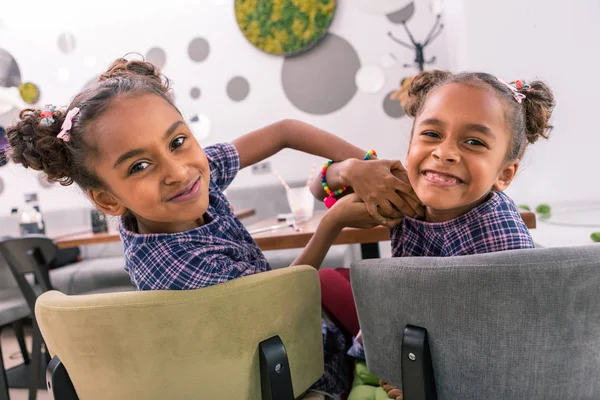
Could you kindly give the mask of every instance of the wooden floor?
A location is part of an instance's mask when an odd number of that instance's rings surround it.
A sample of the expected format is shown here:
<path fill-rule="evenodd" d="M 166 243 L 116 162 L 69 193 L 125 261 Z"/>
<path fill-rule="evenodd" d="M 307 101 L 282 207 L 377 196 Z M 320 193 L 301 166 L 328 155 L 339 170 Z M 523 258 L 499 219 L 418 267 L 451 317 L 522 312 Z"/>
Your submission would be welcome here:
<path fill-rule="evenodd" d="M 22 356 L 16 339 L 11 329 L 8 327 L 3 329 L 1 338 L 2 352 L 5 366 L 7 369 L 22 363 Z M 11 400 L 28 400 L 28 389 L 9 389 Z M 42 400 L 52 400 L 51 395 L 45 390 L 40 389 L 38 392 L 37 399 Z M 31 343 L 31 338 L 26 328 L 27 343 L 30 349 Z"/>

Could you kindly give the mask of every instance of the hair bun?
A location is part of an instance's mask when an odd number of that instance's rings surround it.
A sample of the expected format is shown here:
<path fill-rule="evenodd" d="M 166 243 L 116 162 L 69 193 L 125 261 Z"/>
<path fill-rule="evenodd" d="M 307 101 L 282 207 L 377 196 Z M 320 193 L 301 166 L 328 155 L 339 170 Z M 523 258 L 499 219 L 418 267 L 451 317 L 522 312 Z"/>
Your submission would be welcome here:
<path fill-rule="evenodd" d="M 159 69 L 150 62 L 135 60 L 130 61 L 123 58 L 119 58 L 113 62 L 109 68 L 99 77 L 98 82 L 100 82 L 115 78 L 124 77 L 138 77 L 149 80 L 155 87 L 160 87 L 163 92 L 167 93 L 169 89 L 169 80 L 161 74 Z"/>
<path fill-rule="evenodd" d="M 41 124 L 42 118 L 40 109 L 24 109 L 19 115 L 19 121 L 14 125 L 8 128 L 6 134 L 10 147 L 8 154 L 11 161 L 32 169 L 45 172 L 49 181 L 60 182 L 65 185 L 73 183 L 68 177 L 70 161 L 69 152 L 63 151 L 65 143 L 56 137 L 65 118 L 65 113 L 59 109 L 53 112 L 52 117 L 54 121 L 49 125 Z"/>
<path fill-rule="evenodd" d="M 449 73 L 451 72 L 439 70 L 423 71 L 415 76 L 410 85 L 408 92 L 408 96 L 404 106 L 406 114 L 411 117 L 415 117 L 423 103 L 424 98 L 426 97 L 430 90 L 438 84 L 444 81 L 453 74 Z"/>
<path fill-rule="evenodd" d="M 529 143 L 535 143 L 541 137 L 547 138 L 553 127 L 549 123 L 555 104 L 554 95 L 548 85 L 541 81 L 534 81 L 529 83 L 530 88 L 523 92 L 526 95 L 523 104 L 525 110 L 526 138 Z"/>

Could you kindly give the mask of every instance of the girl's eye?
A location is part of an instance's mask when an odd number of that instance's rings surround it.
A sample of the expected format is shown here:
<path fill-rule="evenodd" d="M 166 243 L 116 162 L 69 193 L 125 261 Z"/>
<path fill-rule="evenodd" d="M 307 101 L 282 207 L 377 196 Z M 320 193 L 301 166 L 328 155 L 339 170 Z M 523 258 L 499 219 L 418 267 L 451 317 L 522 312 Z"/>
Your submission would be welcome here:
<path fill-rule="evenodd" d="M 149 163 L 145 162 L 141 162 L 134 164 L 130 169 L 129 173 L 130 175 L 133 174 L 141 172 L 149 166 Z"/>
<path fill-rule="evenodd" d="M 427 132 L 423 132 L 422 135 L 427 136 L 433 138 L 438 138 L 441 136 L 437 133 L 432 131 L 425 131 Z"/>
<path fill-rule="evenodd" d="M 470 145 L 479 146 L 484 146 L 485 148 L 485 144 L 481 141 L 476 139 L 470 139 L 465 142 L 466 143 Z"/>
<path fill-rule="evenodd" d="M 186 139 L 185 137 L 179 137 L 175 139 L 174 139 L 172 143 L 171 144 L 171 149 L 172 151 L 181 146 L 182 146 Z"/>

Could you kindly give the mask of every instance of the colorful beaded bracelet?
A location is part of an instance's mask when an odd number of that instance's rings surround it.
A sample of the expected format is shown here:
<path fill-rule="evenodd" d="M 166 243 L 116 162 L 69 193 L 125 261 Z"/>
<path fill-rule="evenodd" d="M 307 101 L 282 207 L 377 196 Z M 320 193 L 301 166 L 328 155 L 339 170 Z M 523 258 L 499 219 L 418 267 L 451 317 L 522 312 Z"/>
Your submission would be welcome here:
<path fill-rule="evenodd" d="M 337 196 L 338 196 L 347 190 L 348 186 L 345 186 L 340 189 L 333 191 L 328 187 L 326 180 L 326 172 L 329 167 L 334 161 L 330 160 L 325 163 L 322 169 L 321 174 L 321 179 L 323 188 L 327 196 L 324 200 L 324 202 L 327 208 L 331 208 L 337 200 Z M 364 160 L 368 160 L 377 155 L 376 150 L 369 150 L 364 157 Z"/>

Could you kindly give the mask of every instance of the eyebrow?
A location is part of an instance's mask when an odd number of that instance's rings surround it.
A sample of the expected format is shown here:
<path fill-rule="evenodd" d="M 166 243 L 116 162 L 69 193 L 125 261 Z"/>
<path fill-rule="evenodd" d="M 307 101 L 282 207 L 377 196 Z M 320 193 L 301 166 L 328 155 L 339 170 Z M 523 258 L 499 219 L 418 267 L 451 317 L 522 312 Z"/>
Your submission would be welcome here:
<path fill-rule="evenodd" d="M 114 169 L 127 160 L 142 154 L 146 152 L 146 150 L 141 148 L 133 149 L 123 154 L 118 158 L 113 166 Z M 172 124 L 167 130 L 163 136 L 164 140 L 167 140 L 180 125 L 184 124 L 184 122 L 180 120 Z"/>
<path fill-rule="evenodd" d="M 495 136 L 490 128 L 484 125 L 475 123 L 471 123 L 466 125 L 466 130 L 471 131 L 476 131 L 493 138 Z M 445 124 L 440 120 L 436 118 L 429 118 L 421 121 L 420 125 L 427 125 L 444 126 Z"/>
<path fill-rule="evenodd" d="M 490 137 L 494 138 L 495 136 L 489 127 L 486 126 L 481 124 L 467 124 L 466 128 L 470 131 L 477 131 Z"/>

